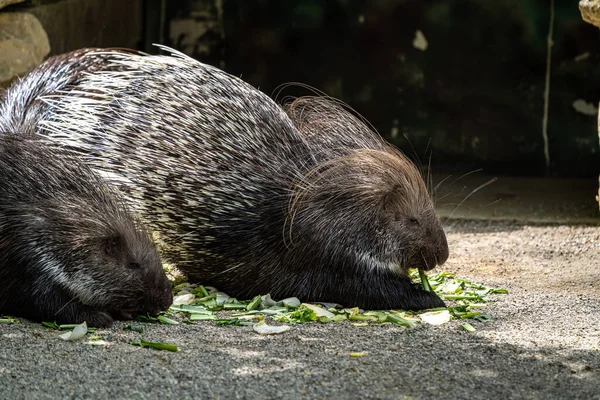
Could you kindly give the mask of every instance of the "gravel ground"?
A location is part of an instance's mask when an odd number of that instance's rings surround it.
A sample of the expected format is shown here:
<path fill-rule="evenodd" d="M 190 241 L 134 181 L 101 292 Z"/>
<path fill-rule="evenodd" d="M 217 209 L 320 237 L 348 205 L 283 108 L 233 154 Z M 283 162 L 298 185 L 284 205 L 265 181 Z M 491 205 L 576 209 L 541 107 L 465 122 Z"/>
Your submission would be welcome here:
<path fill-rule="evenodd" d="M 282 336 L 258 336 L 249 327 L 216 327 L 212 322 L 175 326 L 145 325 L 144 340 L 176 343 L 181 350 L 178 354 L 134 347 L 127 342 L 140 336 L 135 332 L 123 332 L 124 322 L 99 332 L 109 344 L 104 347 L 92 347 L 82 342 L 62 342 L 55 331 L 24 321 L 20 324 L 0 326 L 0 399 L 77 398 L 280 399 L 323 398 L 353 399 L 357 398 L 410 399 L 430 398 L 451 399 L 600 399 L 600 228 L 596 226 L 550 226 L 503 222 L 470 221 L 457 223 L 448 235 L 452 255 L 444 268 L 480 283 L 509 289 L 509 295 L 495 295 L 496 301 L 487 308 L 495 319 L 488 323 L 470 322 L 477 330 L 473 334 L 462 331 L 458 320 L 439 327 L 423 326 L 412 329 L 386 325 L 355 327 L 348 324 L 309 324 L 294 327 Z M 349 352 L 368 351 L 366 357 L 350 358 Z"/>

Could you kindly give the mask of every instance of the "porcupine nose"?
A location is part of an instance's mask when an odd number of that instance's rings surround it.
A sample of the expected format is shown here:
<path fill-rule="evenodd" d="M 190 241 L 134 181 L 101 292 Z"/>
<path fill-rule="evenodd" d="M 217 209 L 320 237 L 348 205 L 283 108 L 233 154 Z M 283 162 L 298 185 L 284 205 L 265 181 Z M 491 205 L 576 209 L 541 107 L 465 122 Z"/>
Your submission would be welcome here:
<path fill-rule="evenodd" d="M 160 311 L 168 309 L 172 304 L 173 302 L 173 296 L 170 282 L 167 281 L 167 283 L 163 289 L 163 290 L 160 297 L 159 305 Z"/>
<path fill-rule="evenodd" d="M 442 265 L 446 262 L 449 256 L 449 250 L 447 240 L 445 235 L 443 231 L 442 232 L 440 238 L 438 242 L 435 254 L 436 260 L 436 264 L 441 266 Z"/>

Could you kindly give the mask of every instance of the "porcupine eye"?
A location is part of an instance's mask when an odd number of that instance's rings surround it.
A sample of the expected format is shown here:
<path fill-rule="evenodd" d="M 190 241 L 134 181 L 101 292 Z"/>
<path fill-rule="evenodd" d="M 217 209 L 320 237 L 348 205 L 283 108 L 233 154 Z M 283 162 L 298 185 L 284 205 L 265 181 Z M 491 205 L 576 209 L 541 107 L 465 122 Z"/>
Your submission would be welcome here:
<path fill-rule="evenodd" d="M 133 269 L 137 269 L 141 268 L 141 265 L 139 263 L 135 262 L 132 262 L 127 265 L 129 269 L 130 268 Z"/>

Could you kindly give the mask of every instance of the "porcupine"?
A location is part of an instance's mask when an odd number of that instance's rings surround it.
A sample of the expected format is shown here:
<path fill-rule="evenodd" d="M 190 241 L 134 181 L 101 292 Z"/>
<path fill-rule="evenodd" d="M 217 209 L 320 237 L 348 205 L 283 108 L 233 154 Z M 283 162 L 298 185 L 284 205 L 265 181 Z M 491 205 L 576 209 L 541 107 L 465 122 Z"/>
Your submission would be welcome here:
<path fill-rule="evenodd" d="M 60 323 L 79 323 L 86 321 L 90 326 L 103 327 L 111 325 L 113 318 L 131 318 L 134 313 L 156 313 L 168 307 L 172 301 L 170 284 L 164 272 L 156 249 L 148 233 L 138 225 L 118 194 L 111 189 L 86 166 L 66 152 L 46 146 L 38 140 L 31 140 L 23 131 L 21 136 L 8 132 L 0 132 L 0 250 L 0 315 L 5 314 L 23 317 L 36 321 L 56 321 Z"/>
<path fill-rule="evenodd" d="M 306 301 L 327 301 L 373 309 L 382 308 L 422 309 L 445 306 L 436 294 L 424 291 L 408 279 L 407 268 L 432 269 L 449 257 L 445 235 L 419 172 L 409 160 L 350 113 L 327 99 L 302 98 L 284 108 L 242 80 L 173 51 L 172 56 L 151 56 L 99 50 L 84 50 L 48 61 L 8 91 L 9 100 L 35 88 L 36 95 L 35 118 L 46 141 L 68 147 L 82 155 L 92 167 L 102 172 L 123 191 L 147 224 L 169 245 L 163 254 L 192 280 L 212 285 L 241 298 L 269 292 L 275 297 L 295 296 Z M 74 67 L 64 86 L 48 88 L 54 70 Z"/>

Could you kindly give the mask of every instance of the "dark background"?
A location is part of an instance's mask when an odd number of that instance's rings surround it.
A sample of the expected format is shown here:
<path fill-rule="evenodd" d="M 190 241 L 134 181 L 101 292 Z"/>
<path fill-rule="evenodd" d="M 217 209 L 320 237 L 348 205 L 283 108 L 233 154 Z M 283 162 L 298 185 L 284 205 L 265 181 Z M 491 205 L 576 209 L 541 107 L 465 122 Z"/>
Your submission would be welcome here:
<path fill-rule="evenodd" d="M 481 168 L 488 173 L 510 175 L 580 177 L 596 177 L 599 171 L 597 116 L 580 113 L 572 105 L 578 98 L 597 107 L 600 96 L 600 35 L 598 29 L 583 22 L 575 0 L 556 0 L 552 55 L 548 125 L 550 168 L 546 169 L 543 151 L 542 126 L 550 0 L 180 0 L 176 1 L 66 0 L 27 2 L 7 9 L 28 10 L 38 16 L 49 36 L 53 55 L 84 46 L 115 46 L 134 47 L 154 53 L 159 51 L 151 43 L 164 43 L 208 63 L 216 65 L 271 94 L 283 82 L 302 82 L 344 100 L 370 121 L 379 132 L 414 158 L 427 164 L 430 153 L 434 171 L 465 171 Z M 430 44 L 424 52 L 412 46 L 416 30 L 421 30 Z M 284 94 L 309 94 L 297 88 L 285 90 Z"/>

